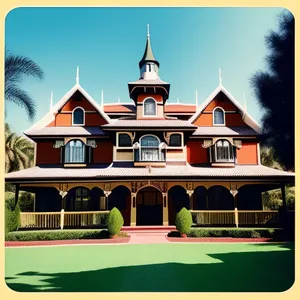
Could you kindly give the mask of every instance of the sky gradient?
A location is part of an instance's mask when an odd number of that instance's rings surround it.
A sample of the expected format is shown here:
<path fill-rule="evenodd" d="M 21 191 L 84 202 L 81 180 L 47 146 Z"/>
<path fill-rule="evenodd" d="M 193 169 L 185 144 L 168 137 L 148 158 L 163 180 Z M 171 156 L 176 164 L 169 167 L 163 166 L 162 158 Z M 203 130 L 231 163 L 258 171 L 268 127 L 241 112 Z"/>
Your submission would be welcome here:
<path fill-rule="evenodd" d="M 5 39 L 6 47 L 11 53 L 28 57 L 35 61 L 45 72 L 44 80 L 26 79 L 23 83 L 23 87 L 35 100 L 37 108 L 37 116 L 34 122 L 29 122 L 24 110 L 13 104 L 8 104 L 6 121 L 10 124 L 12 130 L 20 134 L 29 128 L 49 111 L 50 93 L 54 91 L 54 105 L 75 84 L 76 74 L 76 67 L 80 66 L 80 84 L 99 104 L 101 100 L 101 90 L 104 89 L 104 103 L 117 102 L 118 96 L 123 103 L 133 102 L 129 97 L 127 83 L 139 79 L 138 63 L 142 57 L 144 51 L 148 24 L 150 24 L 151 43 L 154 55 L 160 64 L 159 74 L 161 79 L 171 84 L 169 102 L 195 103 L 195 90 L 198 89 L 199 105 L 209 96 L 218 85 L 218 69 L 222 69 L 223 86 L 244 106 L 243 91 L 246 95 L 247 109 L 251 116 L 259 122 L 262 115 L 250 85 L 250 79 L 256 71 L 265 69 L 264 57 L 267 53 L 264 36 L 271 30 L 277 30 L 277 16 L 284 8 L 16 8 L 7 15 L 5 25 Z"/>

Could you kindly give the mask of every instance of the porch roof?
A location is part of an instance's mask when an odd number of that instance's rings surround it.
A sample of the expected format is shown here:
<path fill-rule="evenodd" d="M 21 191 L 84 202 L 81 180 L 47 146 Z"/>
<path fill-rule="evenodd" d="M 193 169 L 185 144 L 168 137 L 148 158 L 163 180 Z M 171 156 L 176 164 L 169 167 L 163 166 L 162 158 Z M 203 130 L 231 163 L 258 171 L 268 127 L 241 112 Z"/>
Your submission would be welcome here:
<path fill-rule="evenodd" d="M 47 127 L 29 130 L 24 134 L 30 137 L 39 136 L 86 136 L 101 135 L 105 135 L 105 134 L 101 129 L 100 127 L 94 127 L 72 126 L 66 126 L 64 127 Z"/>
<path fill-rule="evenodd" d="M 108 165 L 97 165 L 93 167 L 85 168 L 64 168 L 56 166 L 39 166 L 6 174 L 5 178 L 7 182 L 16 182 L 65 180 L 67 179 L 71 181 L 80 180 L 115 179 L 146 178 L 150 180 L 151 178 L 178 179 L 187 179 L 189 178 L 207 180 L 214 179 L 239 179 L 243 180 L 248 179 L 255 178 L 267 180 L 282 180 L 293 181 L 295 174 L 270 168 L 262 165 L 238 165 L 232 168 L 225 168 L 193 166 L 188 164 L 185 165 L 177 164 L 168 165 L 160 168 L 134 167 L 132 163 L 115 163 Z"/>
<path fill-rule="evenodd" d="M 193 136 L 216 136 L 214 135 L 221 136 L 250 136 L 257 136 L 258 134 L 257 132 L 248 126 L 238 126 L 232 127 L 222 126 L 218 126 L 204 127 L 202 126 L 197 128 L 197 129 L 193 134 Z"/>

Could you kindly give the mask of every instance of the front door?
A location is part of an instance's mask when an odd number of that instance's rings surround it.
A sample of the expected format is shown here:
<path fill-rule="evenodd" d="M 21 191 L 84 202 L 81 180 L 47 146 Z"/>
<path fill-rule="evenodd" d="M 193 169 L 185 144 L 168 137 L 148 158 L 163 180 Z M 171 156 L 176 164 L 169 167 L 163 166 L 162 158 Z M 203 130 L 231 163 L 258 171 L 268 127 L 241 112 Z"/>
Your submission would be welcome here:
<path fill-rule="evenodd" d="M 163 217 L 162 194 L 156 189 L 152 187 L 146 187 L 139 191 L 137 195 L 137 220 L 136 225 L 144 226 L 147 225 L 163 225 Z"/>

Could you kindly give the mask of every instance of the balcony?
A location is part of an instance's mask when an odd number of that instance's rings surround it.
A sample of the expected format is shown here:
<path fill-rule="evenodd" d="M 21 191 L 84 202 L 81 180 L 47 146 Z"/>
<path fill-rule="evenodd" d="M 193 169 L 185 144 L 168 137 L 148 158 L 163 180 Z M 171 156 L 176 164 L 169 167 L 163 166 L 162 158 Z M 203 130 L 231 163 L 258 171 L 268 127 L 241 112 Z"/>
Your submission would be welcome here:
<path fill-rule="evenodd" d="M 135 145 L 134 150 L 134 166 L 144 167 L 146 166 L 161 167 L 165 167 L 166 165 L 166 147 L 162 146 L 145 146 Z"/>

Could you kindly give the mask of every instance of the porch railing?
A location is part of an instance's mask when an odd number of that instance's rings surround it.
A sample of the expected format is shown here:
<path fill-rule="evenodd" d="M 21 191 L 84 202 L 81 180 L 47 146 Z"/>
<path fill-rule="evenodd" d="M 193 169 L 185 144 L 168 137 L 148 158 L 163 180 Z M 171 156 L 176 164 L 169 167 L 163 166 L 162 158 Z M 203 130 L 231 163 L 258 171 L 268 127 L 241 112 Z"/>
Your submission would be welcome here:
<path fill-rule="evenodd" d="M 60 212 L 21 212 L 21 228 L 56 229 L 70 228 L 75 227 L 84 227 L 104 225 L 106 224 L 106 218 L 109 212 L 110 211 L 86 211 L 66 212 L 63 210 Z"/>
<path fill-rule="evenodd" d="M 234 209 L 236 210 L 210 210 L 212 211 L 204 210 L 190 210 L 193 219 L 193 223 L 200 225 L 236 225 L 237 227 L 240 225 L 263 225 L 269 222 L 276 222 L 278 215 L 277 211 L 245 210 L 240 210 Z"/>

